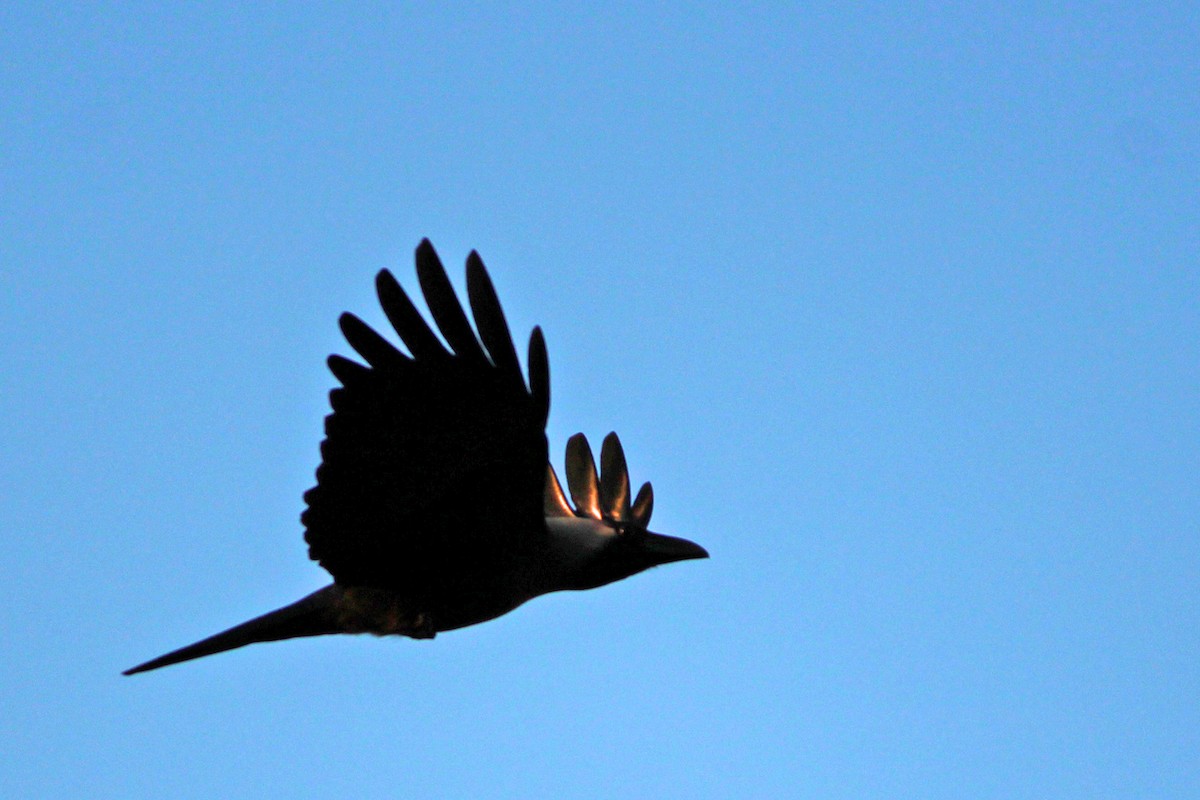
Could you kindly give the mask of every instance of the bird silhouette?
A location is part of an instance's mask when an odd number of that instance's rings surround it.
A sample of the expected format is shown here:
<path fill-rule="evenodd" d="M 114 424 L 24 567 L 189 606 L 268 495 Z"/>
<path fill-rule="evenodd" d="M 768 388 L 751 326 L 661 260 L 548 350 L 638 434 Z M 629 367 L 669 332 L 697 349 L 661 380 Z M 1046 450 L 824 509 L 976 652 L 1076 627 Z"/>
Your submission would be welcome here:
<path fill-rule="evenodd" d="M 307 507 L 301 516 L 310 557 L 331 573 L 333 583 L 293 603 L 125 671 L 126 676 L 260 642 L 336 633 L 399 635 L 419 639 L 497 618 L 535 597 L 555 591 L 592 589 L 669 562 L 708 557 L 706 550 L 691 541 L 648 531 L 654 496 L 647 482 L 632 501 L 625 457 L 615 432 L 604 438 L 598 472 L 587 438 L 578 433 L 567 441 L 565 464 L 569 501 L 549 461 L 545 430 L 550 400 L 548 359 L 543 334 L 535 326 L 529 339 L 527 384 L 502 309 L 483 263 L 474 251 L 467 258 L 467 288 L 474 330 L 431 243 L 424 239 L 415 251 L 419 283 L 440 340 L 388 270 L 378 273 L 375 284 L 383 311 L 407 349 L 405 354 L 351 313 L 342 314 L 339 327 L 364 364 L 333 354 L 327 364 L 342 386 L 332 389 L 316 486 L 304 494 Z"/>

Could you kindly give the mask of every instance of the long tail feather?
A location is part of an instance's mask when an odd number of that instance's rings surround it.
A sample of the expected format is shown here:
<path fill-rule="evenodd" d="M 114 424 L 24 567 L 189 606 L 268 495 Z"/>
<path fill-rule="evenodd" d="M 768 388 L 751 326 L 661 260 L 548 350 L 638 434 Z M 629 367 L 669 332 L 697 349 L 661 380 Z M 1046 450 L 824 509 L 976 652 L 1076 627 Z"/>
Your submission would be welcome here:
<path fill-rule="evenodd" d="M 334 587 L 326 587 L 296 602 L 243 623 L 227 630 L 124 671 L 123 675 L 130 675 L 237 648 L 254 643 L 339 632 L 330 591 Z"/>

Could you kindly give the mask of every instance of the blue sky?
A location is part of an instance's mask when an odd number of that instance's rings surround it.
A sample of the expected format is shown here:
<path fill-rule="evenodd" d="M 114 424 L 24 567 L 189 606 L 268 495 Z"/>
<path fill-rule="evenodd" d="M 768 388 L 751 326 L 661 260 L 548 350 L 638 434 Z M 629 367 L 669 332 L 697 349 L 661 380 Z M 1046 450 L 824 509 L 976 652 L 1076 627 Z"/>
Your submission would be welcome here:
<path fill-rule="evenodd" d="M 6 597 L 0 687 L 0 795 L 7 797 L 575 797 L 1066 798 L 1189 797 L 1200 792 L 1200 134 L 1200 17 L 1194 4 L 796 5 L 463 5 L 440 11 L 407 4 L 56 6 L 29 2 L 0 9 L 0 437 Z M 545 327 L 554 389 L 549 435 L 556 462 L 570 433 L 621 433 L 634 481 L 654 481 L 656 529 L 701 541 L 713 559 L 670 566 L 595 592 L 541 597 L 509 616 L 427 642 L 333 637 L 258 646 L 128 679 L 119 670 L 302 596 L 328 577 L 306 558 L 298 517 L 317 459 L 342 310 L 382 325 L 371 278 L 383 266 L 413 287 L 412 249 L 428 235 L 459 282 L 468 250 L 484 255 L 515 331 Z"/>

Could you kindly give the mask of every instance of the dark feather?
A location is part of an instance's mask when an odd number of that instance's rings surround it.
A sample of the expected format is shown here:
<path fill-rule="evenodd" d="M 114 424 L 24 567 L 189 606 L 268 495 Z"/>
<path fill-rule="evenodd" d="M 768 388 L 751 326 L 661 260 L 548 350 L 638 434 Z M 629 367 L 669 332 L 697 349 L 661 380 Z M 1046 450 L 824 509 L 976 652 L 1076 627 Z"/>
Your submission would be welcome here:
<path fill-rule="evenodd" d="M 406 293 L 388 270 L 383 270 L 377 275 L 376 282 L 377 294 L 386 316 L 414 358 L 432 361 L 440 357 L 449 357 L 449 353 L 421 316 Z"/>
<path fill-rule="evenodd" d="M 441 262 L 432 246 L 423 241 L 417 252 L 416 262 L 419 281 L 431 314 L 441 333 L 456 355 L 468 360 L 483 360 L 484 355 L 479 342 L 469 323 Z"/>
<path fill-rule="evenodd" d="M 406 359 L 395 347 L 357 317 L 348 312 L 342 314 L 339 320 L 339 325 L 344 335 L 353 348 L 373 367 L 385 369 L 394 367 Z"/>
<path fill-rule="evenodd" d="M 371 373 L 371 369 L 339 355 L 331 355 L 327 361 L 327 365 L 336 378 L 345 386 L 367 378 Z"/>
<path fill-rule="evenodd" d="M 528 352 L 529 389 L 544 425 L 548 417 L 550 402 L 550 381 L 547 352 L 543 334 L 540 327 L 535 326 L 531 335 Z"/>
<path fill-rule="evenodd" d="M 467 258 L 467 285 L 469 302 L 483 343 L 494 365 L 504 374 L 520 376 L 520 367 L 510 333 L 494 288 L 477 253 L 473 250 Z"/>

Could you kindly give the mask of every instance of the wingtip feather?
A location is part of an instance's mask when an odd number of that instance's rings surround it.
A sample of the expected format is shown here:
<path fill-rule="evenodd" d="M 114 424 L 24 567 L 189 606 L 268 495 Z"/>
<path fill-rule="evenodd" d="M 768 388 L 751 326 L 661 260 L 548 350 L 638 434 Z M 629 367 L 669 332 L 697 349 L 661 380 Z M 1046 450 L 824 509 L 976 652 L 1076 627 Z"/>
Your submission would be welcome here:
<path fill-rule="evenodd" d="M 602 441 L 600 483 L 603 511 L 611 521 L 624 521 L 628 516 L 630 508 L 630 488 L 627 465 L 622 446 L 616 433 L 611 431 Z"/>
<path fill-rule="evenodd" d="M 546 517 L 574 517 L 575 514 L 569 503 L 552 465 L 548 464 L 547 470 L 543 512 Z"/>
<path fill-rule="evenodd" d="M 468 257 L 466 265 L 468 298 L 479 335 L 493 365 L 506 374 L 520 377 L 520 367 L 508 325 L 492 281 L 478 253 L 473 250 Z"/>
<path fill-rule="evenodd" d="M 470 360 L 486 359 L 483 349 L 467 317 L 440 258 L 431 246 L 427 248 L 418 247 L 416 262 L 418 281 L 431 315 L 443 337 L 457 356 Z"/>
<path fill-rule="evenodd" d="M 406 358 L 394 346 L 354 314 L 345 311 L 339 318 L 339 327 L 350 345 L 370 364 L 374 367 L 390 366 Z"/>
<path fill-rule="evenodd" d="M 602 519 L 600 500 L 599 481 L 593 454 L 585 435 L 578 433 L 568 439 L 566 451 L 566 472 L 568 487 L 578 515 L 590 517 L 594 519 Z"/>
<path fill-rule="evenodd" d="M 654 501 L 652 486 L 650 482 L 646 482 L 640 488 L 634 501 L 630 511 L 630 517 L 642 527 L 648 526 L 650 518 L 652 514 Z"/>
<path fill-rule="evenodd" d="M 548 353 L 543 333 L 540 327 L 535 326 L 531 334 L 528 351 L 529 390 L 538 410 L 543 425 L 548 418 L 551 398 Z"/>

